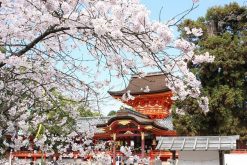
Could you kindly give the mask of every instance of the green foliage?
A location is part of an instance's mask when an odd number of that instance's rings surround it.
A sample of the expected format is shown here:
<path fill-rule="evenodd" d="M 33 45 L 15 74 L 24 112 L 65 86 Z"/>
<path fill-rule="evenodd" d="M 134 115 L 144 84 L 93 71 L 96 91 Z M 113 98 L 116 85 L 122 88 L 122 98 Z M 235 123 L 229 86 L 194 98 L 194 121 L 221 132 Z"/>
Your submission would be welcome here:
<path fill-rule="evenodd" d="M 58 102 L 53 101 L 53 107 L 49 108 L 47 108 L 47 119 L 45 122 L 41 123 L 35 127 L 34 128 L 33 133 L 34 137 L 39 138 L 37 139 L 42 138 L 42 135 L 46 133 L 44 132 L 49 129 L 49 133 L 48 135 L 46 134 L 47 138 L 48 136 L 47 144 L 51 144 L 51 142 L 48 138 L 52 139 L 52 137 L 66 137 L 71 131 L 72 130 L 76 130 L 76 122 L 74 118 L 73 117 L 72 118 L 70 113 L 74 113 L 67 110 L 66 109 L 66 108 L 73 107 L 79 107 L 71 110 L 77 111 L 77 114 L 81 117 L 99 116 L 100 115 L 98 112 L 94 112 L 89 109 L 85 107 L 79 106 L 80 104 L 79 102 L 72 100 L 69 99 L 65 97 L 60 94 L 54 89 L 54 91 L 52 91 L 54 97 L 57 97 Z M 56 141 L 53 145 L 53 150 L 57 152 L 57 146 L 64 145 L 66 145 L 66 142 L 58 141 Z M 62 125 L 61 126 L 61 121 L 65 119 L 63 118 L 66 118 L 66 122 Z"/>
<path fill-rule="evenodd" d="M 78 109 L 79 112 L 81 117 L 89 117 L 96 116 L 100 116 L 100 113 L 98 112 L 93 111 L 85 108 L 83 107 L 82 107 Z"/>
<path fill-rule="evenodd" d="M 247 56 L 247 9 L 238 5 L 237 3 L 231 3 L 223 7 L 218 6 L 209 9 L 205 17 L 202 17 L 195 21 L 191 20 L 185 20 L 180 26 L 181 36 L 199 45 L 197 52 L 199 53 L 208 51 L 210 54 L 215 56 L 215 62 L 210 64 L 194 65 L 190 63 L 189 67 L 196 75 L 202 83 L 202 93 L 208 96 L 210 112 L 206 114 L 202 113 L 196 101 L 191 98 L 188 98 L 184 101 L 178 101 L 175 103 L 175 107 L 184 109 L 185 113 L 184 115 L 180 115 L 173 110 L 174 118 L 174 125 L 178 133 L 184 135 L 227 135 L 238 134 L 242 136 L 242 138 L 247 138 Z M 197 37 L 191 35 L 187 35 L 183 29 L 185 27 L 194 28 L 192 27 L 202 28 L 204 32 L 203 36 Z"/>
<path fill-rule="evenodd" d="M 116 111 L 113 110 L 109 112 L 107 116 L 112 116 L 116 115 Z"/>
<path fill-rule="evenodd" d="M 6 49 L 0 46 L 0 52 L 5 53 L 6 50 L 4 50 Z"/>

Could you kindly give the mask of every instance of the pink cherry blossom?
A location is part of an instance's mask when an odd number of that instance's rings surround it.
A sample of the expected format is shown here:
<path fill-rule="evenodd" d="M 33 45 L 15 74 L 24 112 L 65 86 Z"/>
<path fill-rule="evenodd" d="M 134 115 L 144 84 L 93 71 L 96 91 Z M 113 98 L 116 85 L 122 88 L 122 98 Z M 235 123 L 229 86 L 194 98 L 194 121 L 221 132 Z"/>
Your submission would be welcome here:
<path fill-rule="evenodd" d="M 176 48 L 180 49 L 181 50 L 186 53 L 191 51 L 195 49 L 195 45 L 194 44 L 187 41 L 183 39 L 179 39 L 174 42 Z"/>
<path fill-rule="evenodd" d="M 193 64 L 210 63 L 212 63 L 213 62 L 215 57 L 208 54 L 210 53 L 206 52 L 206 53 L 199 55 L 195 55 L 193 61 L 192 59 Z"/>
<path fill-rule="evenodd" d="M 193 34 L 197 37 L 204 35 L 203 34 L 203 32 L 201 28 L 197 29 L 198 28 L 192 28 L 191 33 L 192 31 L 192 35 Z"/>
<path fill-rule="evenodd" d="M 201 0 L 192 0 L 194 4 L 195 3 L 197 3 Z"/>
<path fill-rule="evenodd" d="M 96 127 L 91 127 L 88 132 L 83 132 L 75 126 L 68 125 L 69 119 L 78 121 L 79 115 L 78 109 L 86 105 L 93 109 L 97 109 L 99 103 L 103 97 L 100 90 L 107 87 L 111 78 L 115 77 L 126 78 L 129 74 L 138 73 L 142 79 L 150 69 L 163 71 L 167 76 L 167 85 L 172 91 L 175 99 L 184 99 L 189 96 L 199 99 L 199 103 L 203 110 L 208 111 L 208 102 L 206 98 L 200 99 L 201 95 L 200 90 L 201 84 L 187 67 L 187 62 L 192 60 L 195 65 L 205 62 L 213 62 L 214 57 L 207 53 L 199 55 L 194 54 L 195 45 L 183 39 L 174 38 L 173 32 L 170 26 L 164 23 L 150 20 L 149 15 L 149 10 L 137 0 L 111 0 L 107 1 L 97 0 L 81 0 L 77 1 L 69 0 L 2 0 L 0 11 L 0 48 L 4 48 L 4 52 L 0 52 L 0 99 L 1 103 L 0 124 L 0 138 L 4 138 L 6 134 L 11 134 L 13 143 L 4 142 L 5 147 L 0 147 L 2 154 L 10 146 L 15 151 L 28 142 L 16 135 L 21 132 L 24 137 L 34 136 L 35 145 L 40 147 L 44 151 L 49 151 L 59 142 L 65 142 L 64 145 L 57 145 L 58 152 L 65 153 L 70 146 L 74 150 L 84 154 L 92 152 L 92 148 L 83 146 L 74 142 L 75 137 L 81 138 L 82 145 L 89 145 Z M 47 128 L 52 124 L 58 126 L 63 135 L 57 136 Z M 202 30 L 194 28 L 190 29 L 186 28 L 186 33 L 198 36 L 202 35 Z M 122 97 L 123 101 L 132 100 L 136 98 L 131 95 L 131 91 L 127 91 Z M 175 55 L 166 52 L 167 48 L 175 48 L 181 54 Z M 95 158 L 100 160 L 110 162 L 110 158 L 103 155 Z M 61 118 L 58 113 L 49 114 L 58 108 L 66 117 Z M 75 101 L 62 106 L 61 98 Z M 109 73 L 109 78 L 100 78 L 105 72 Z M 150 90 L 147 86 L 144 90 L 148 92 Z"/>

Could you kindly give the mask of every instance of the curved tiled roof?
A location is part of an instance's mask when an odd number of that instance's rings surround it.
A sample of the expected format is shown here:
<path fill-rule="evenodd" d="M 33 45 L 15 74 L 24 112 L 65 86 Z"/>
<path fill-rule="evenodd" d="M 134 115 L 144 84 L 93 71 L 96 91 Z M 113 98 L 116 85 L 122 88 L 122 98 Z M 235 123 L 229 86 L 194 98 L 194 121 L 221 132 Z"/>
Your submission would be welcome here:
<path fill-rule="evenodd" d="M 84 117 L 80 118 L 77 122 L 77 129 L 81 131 L 79 132 L 84 132 L 90 130 L 90 128 L 94 128 L 98 125 L 101 124 L 105 124 L 112 118 L 117 117 L 115 116 L 109 116 L 107 117 Z M 170 116 L 166 117 L 168 118 L 162 119 L 154 119 L 153 122 L 157 125 L 161 127 L 167 128 L 169 130 L 173 130 L 172 117 Z M 96 129 L 96 133 L 101 133 L 101 130 L 97 128 Z"/>
<path fill-rule="evenodd" d="M 118 120 L 125 119 L 129 119 L 134 121 L 142 125 L 152 125 L 157 128 L 164 130 L 168 130 L 168 128 L 167 127 L 152 119 L 146 115 L 143 114 L 133 110 L 126 108 L 122 108 L 117 112 L 116 116 L 114 116 L 107 121 L 109 122 L 102 124 L 98 124 L 97 127 L 106 127 L 106 126 L 111 124 L 113 121 Z"/>
<path fill-rule="evenodd" d="M 130 94 L 133 95 L 148 94 L 165 92 L 170 90 L 166 85 L 166 77 L 164 73 L 158 72 L 160 73 L 150 73 L 144 77 L 140 77 L 139 75 L 133 75 L 127 87 L 124 89 L 120 91 L 108 91 L 109 94 L 113 96 L 121 96 L 128 91 L 130 91 Z M 149 91 L 145 91 L 145 89 L 148 85 Z"/>
<path fill-rule="evenodd" d="M 167 128 L 169 129 L 167 130 L 174 130 L 174 129 L 172 121 L 172 115 L 169 116 L 164 119 L 156 119 L 155 122 L 156 122 L 160 125 L 165 126 Z"/>

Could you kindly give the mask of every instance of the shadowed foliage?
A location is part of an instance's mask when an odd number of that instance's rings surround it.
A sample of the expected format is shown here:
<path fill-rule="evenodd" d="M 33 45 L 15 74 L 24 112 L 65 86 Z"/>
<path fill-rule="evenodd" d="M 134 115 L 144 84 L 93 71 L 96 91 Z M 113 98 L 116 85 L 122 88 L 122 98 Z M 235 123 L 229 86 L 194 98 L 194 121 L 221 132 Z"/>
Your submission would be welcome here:
<path fill-rule="evenodd" d="M 196 101 L 191 98 L 189 98 L 183 101 L 178 101 L 174 104 L 176 108 L 182 108 L 184 111 L 182 115 L 173 110 L 174 118 L 174 124 L 178 134 L 185 135 L 225 135 L 238 134 L 245 139 L 247 138 L 247 58 L 247 11 L 246 7 L 242 7 L 235 3 L 230 3 L 229 5 L 212 7 L 213 8 L 208 9 L 206 16 L 198 18 L 196 21 L 190 20 L 185 20 L 180 26 L 181 36 L 188 40 L 198 44 L 197 52 L 204 52 L 208 51 L 210 54 L 215 56 L 215 61 L 212 63 L 197 65 L 190 64 L 189 66 L 192 71 L 196 74 L 197 78 L 201 80 L 202 86 L 202 92 L 208 96 L 209 100 L 209 107 L 210 111 L 206 114 L 201 111 Z M 186 34 L 184 27 L 195 27 L 204 29 L 203 36 L 197 37 L 190 34 Z"/>

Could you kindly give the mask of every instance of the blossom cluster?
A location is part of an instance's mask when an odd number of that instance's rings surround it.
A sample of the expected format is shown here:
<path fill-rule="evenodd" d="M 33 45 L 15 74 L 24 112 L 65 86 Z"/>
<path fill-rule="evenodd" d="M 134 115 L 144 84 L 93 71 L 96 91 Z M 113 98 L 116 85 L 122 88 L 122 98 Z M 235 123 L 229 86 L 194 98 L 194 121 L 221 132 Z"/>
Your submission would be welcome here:
<path fill-rule="evenodd" d="M 203 32 L 201 28 L 197 29 L 198 28 L 194 28 L 190 29 L 189 27 L 185 27 L 184 29 L 187 35 L 188 34 L 192 34 L 197 37 L 204 35 L 203 34 Z"/>
<path fill-rule="evenodd" d="M 140 158 L 139 156 L 135 155 L 133 157 L 132 153 L 131 148 L 127 146 L 121 146 L 120 148 L 120 152 L 123 153 L 126 158 L 125 163 L 126 164 L 134 164 L 136 162 L 142 164 L 149 164 L 149 161 L 150 157 L 148 157 Z"/>
<path fill-rule="evenodd" d="M 207 51 L 206 53 L 202 55 L 198 55 L 194 56 L 194 59 L 192 60 L 193 64 L 199 64 L 207 62 L 208 63 L 212 63 L 213 62 L 215 57 L 210 55 L 209 54 Z"/>
<path fill-rule="evenodd" d="M 130 157 L 132 155 L 132 151 L 131 151 L 130 147 L 121 146 L 120 148 L 120 152 L 122 152 L 125 156 Z"/>

